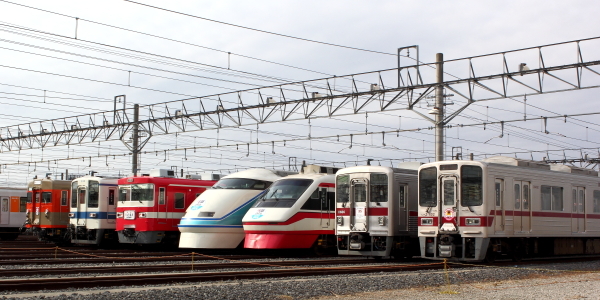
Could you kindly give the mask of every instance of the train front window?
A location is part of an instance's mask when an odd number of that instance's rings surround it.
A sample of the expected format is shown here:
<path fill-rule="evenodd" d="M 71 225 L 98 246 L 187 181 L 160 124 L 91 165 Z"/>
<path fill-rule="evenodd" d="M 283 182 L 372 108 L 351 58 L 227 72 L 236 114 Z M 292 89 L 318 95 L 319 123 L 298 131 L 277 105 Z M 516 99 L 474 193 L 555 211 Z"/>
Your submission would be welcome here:
<path fill-rule="evenodd" d="M 461 206 L 465 207 L 470 206 L 479 206 L 483 204 L 483 200 L 482 169 L 480 166 L 475 166 L 463 165 L 461 168 Z"/>
<path fill-rule="evenodd" d="M 302 196 L 313 182 L 313 180 L 307 179 L 284 179 L 276 182 L 268 189 L 265 192 L 256 202 L 254 207 L 292 207 L 297 200 Z M 318 193 L 316 199 L 318 202 Z"/>
<path fill-rule="evenodd" d="M 371 192 L 371 196 L 370 201 L 373 202 L 388 202 L 388 178 L 387 174 L 371 174 L 370 185 Z"/>
<path fill-rule="evenodd" d="M 76 208 L 77 206 L 77 191 L 78 183 L 77 181 L 73 181 L 71 184 L 71 206 L 72 208 Z"/>
<path fill-rule="evenodd" d="M 99 182 L 97 181 L 89 181 L 88 203 L 88 207 L 93 208 L 97 208 L 99 204 Z"/>
<path fill-rule="evenodd" d="M 348 202 L 349 200 L 349 176 L 347 175 L 341 175 L 336 177 L 336 194 L 337 202 Z"/>
<path fill-rule="evenodd" d="M 367 200 L 367 188 L 365 184 L 361 182 L 359 183 L 355 183 L 353 187 L 353 196 L 354 202 L 366 202 Z"/>
<path fill-rule="evenodd" d="M 42 203 L 51 203 L 52 201 L 52 192 L 42 192 Z"/>
<path fill-rule="evenodd" d="M 140 202 L 153 201 L 154 195 L 154 184 L 149 183 L 147 184 L 139 184 L 125 185 L 119 186 L 119 201 L 123 202 L 126 201 L 135 201 Z"/>
<path fill-rule="evenodd" d="M 259 190 L 263 190 L 269 187 L 272 182 L 252 179 L 238 178 L 225 178 L 217 182 L 212 188 L 215 189 L 234 189 Z"/>
<path fill-rule="evenodd" d="M 419 171 L 419 202 L 420 206 L 431 207 L 435 207 L 437 204 L 437 171 L 436 167 L 431 167 L 427 168 L 424 168 Z"/>
<path fill-rule="evenodd" d="M 30 192 L 27 192 L 26 204 L 27 203 L 32 203 L 32 197 L 33 199 L 32 194 L 34 193 Z"/>

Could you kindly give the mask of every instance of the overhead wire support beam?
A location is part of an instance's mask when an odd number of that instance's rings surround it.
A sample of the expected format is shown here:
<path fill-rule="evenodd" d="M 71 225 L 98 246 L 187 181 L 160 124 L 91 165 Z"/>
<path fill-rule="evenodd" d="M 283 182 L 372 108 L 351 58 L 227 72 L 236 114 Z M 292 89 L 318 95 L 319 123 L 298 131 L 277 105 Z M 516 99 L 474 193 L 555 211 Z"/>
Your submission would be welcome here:
<path fill-rule="evenodd" d="M 134 124 L 138 124 L 141 132 L 147 133 L 147 137 L 193 131 L 254 125 L 258 124 L 333 117 L 387 111 L 410 110 L 424 117 L 433 123 L 447 124 L 472 103 L 482 101 L 600 87 L 600 71 L 595 66 L 600 65 L 600 60 L 586 60 L 582 53 L 587 41 L 597 42 L 600 37 L 443 61 L 445 78 L 441 83 L 436 81 L 435 72 L 429 72 L 438 63 L 421 63 L 382 70 L 275 85 L 140 106 L 147 114 L 134 123 L 132 107 L 110 111 L 1 127 L 0 132 L 0 151 L 10 151 L 123 139 L 128 138 Z M 437 121 L 427 117 L 427 108 L 416 107 L 438 87 L 450 90 L 460 98 L 456 109 L 445 108 L 447 113 L 442 120 Z M 578 55 L 565 56 L 561 63 L 550 64 L 543 60 L 542 53 L 554 54 L 554 47 L 561 45 L 555 50 L 562 54 L 566 46 L 572 45 Z M 524 57 L 520 52 L 534 51 L 539 57 L 537 67 L 530 61 L 528 68 L 522 67 L 524 63 L 511 56 Z M 469 70 L 467 77 L 459 78 L 452 75 L 457 70 Z M 477 61 L 481 58 L 486 58 L 486 66 L 477 70 Z M 489 65 L 490 58 L 497 59 L 496 69 Z M 598 52 L 594 43 L 585 51 Z M 539 79 L 545 76 L 554 79 L 552 83 Z M 563 70 L 573 70 L 573 75 L 565 74 Z M 113 121 L 109 122 L 106 117 L 113 114 Z M 408 78 L 403 74 L 412 74 Z"/>

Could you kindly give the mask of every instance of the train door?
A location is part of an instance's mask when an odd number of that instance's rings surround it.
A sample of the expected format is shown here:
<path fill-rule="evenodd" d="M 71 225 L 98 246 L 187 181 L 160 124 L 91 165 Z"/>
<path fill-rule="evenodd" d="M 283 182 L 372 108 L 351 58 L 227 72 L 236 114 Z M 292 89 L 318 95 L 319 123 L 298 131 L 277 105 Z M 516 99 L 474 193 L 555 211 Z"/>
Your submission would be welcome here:
<path fill-rule="evenodd" d="M 457 198 L 457 194 L 456 190 L 457 184 L 457 177 L 453 176 L 440 176 L 441 194 L 441 201 L 440 220 L 439 224 L 444 227 L 446 231 L 452 231 L 457 230 L 457 226 L 458 212 L 456 200 Z"/>
<path fill-rule="evenodd" d="M 10 209 L 9 210 L 10 198 L 8 197 L 1 197 L 0 200 L 0 224 L 4 225 L 8 225 L 9 221 Z"/>
<path fill-rule="evenodd" d="M 526 233 L 530 232 L 531 228 L 531 219 L 530 196 L 530 183 L 525 181 L 514 181 L 514 196 L 515 200 L 514 207 L 514 231 L 521 233 Z"/>
<path fill-rule="evenodd" d="M 333 209 L 333 201 L 331 201 L 331 197 L 332 197 L 330 192 L 328 192 L 328 188 L 320 188 L 319 197 L 320 197 L 321 209 L 321 213 L 320 220 L 321 228 L 328 228 L 330 224 L 330 220 L 329 215 L 330 214 L 332 209 Z"/>
<path fill-rule="evenodd" d="M 504 231 L 505 220 L 504 215 L 504 179 L 495 179 L 495 199 L 494 203 L 495 207 L 494 220 L 494 228 L 495 232 L 500 232 Z"/>
<path fill-rule="evenodd" d="M 116 223 L 116 202 L 115 197 L 117 192 L 117 188 L 115 187 L 109 187 L 108 192 L 108 199 L 107 214 L 107 223 L 112 224 Z"/>
<path fill-rule="evenodd" d="M 402 231 L 407 231 L 408 229 L 408 221 L 409 217 L 407 205 L 406 200 L 408 196 L 408 185 L 406 184 L 400 184 L 399 186 L 398 199 L 399 217 L 398 221 L 399 223 L 399 230 Z"/>
<path fill-rule="evenodd" d="M 368 210 L 368 203 L 367 194 L 368 180 L 363 178 L 355 179 L 351 180 L 350 193 L 350 201 L 352 205 L 351 208 L 352 212 L 350 218 L 350 231 L 362 231 L 366 232 L 368 229 L 368 218 L 367 214 Z"/>
<path fill-rule="evenodd" d="M 81 185 L 77 187 L 77 202 L 75 210 L 75 214 L 76 222 L 77 226 L 84 226 L 86 225 L 86 221 L 85 217 L 87 216 L 87 189 L 85 185 Z"/>
<path fill-rule="evenodd" d="M 168 197 L 169 197 L 166 192 L 166 187 L 159 187 L 158 200 L 158 202 L 156 206 L 157 212 L 157 223 L 160 224 L 166 224 L 167 222 L 167 207 Z"/>
<path fill-rule="evenodd" d="M 585 187 L 573 187 L 572 190 L 572 215 L 571 213 L 572 219 L 572 232 L 577 233 L 585 232 Z"/>

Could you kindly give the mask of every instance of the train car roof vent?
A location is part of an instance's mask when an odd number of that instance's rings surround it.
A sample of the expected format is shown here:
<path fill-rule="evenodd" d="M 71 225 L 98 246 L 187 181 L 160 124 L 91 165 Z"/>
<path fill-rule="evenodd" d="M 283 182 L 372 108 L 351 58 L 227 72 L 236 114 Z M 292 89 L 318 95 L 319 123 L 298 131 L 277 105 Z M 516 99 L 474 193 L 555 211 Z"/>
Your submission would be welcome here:
<path fill-rule="evenodd" d="M 175 176 L 175 172 L 174 170 L 166 169 L 154 169 L 150 170 L 150 176 L 155 177 L 169 177 L 174 178 Z"/>
<path fill-rule="evenodd" d="M 491 157 L 481 160 L 484 162 L 496 164 L 508 165 L 524 167 L 539 169 L 550 170 L 550 165 L 546 163 L 537 161 L 527 160 L 510 157 L 500 156 Z"/>
<path fill-rule="evenodd" d="M 425 163 L 419 162 L 414 161 L 412 162 L 401 162 L 398 164 L 398 168 L 404 169 L 417 170 L 418 170 L 420 166 L 424 164 Z"/>
<path fill-rule="evenodd" d="M 559 164 L 550 164 L 551 170 L 556 171 L 569 173 L 581 175 L 592 176 L 598 177 L 598 171 L 597 171 L 590 169 L 582 168 L 578 167 Z"/>
<path fill-rule="evenodd" d="M 331 174 L 335 174 L 339 169 L 340 168 L 322 166 L 316 165 L 308 165 L 303 167 L 303 173 L 316 173 Z"/>
<path fill-rule="evenodd" d="M 223 176 L 222 174 L 202 173 L 200 174 L 188 174 L 184 177 L 187 179 L 206 180 L 216 180 L 214 181 L 221 180 L 219 179 Z"/>

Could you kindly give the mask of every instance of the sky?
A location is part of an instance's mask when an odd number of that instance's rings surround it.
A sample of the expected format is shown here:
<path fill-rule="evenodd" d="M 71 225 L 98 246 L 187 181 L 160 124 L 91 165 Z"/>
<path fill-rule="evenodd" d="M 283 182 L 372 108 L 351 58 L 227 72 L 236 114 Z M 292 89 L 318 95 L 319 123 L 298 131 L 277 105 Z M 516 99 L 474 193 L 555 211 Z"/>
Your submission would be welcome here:
<path fill-rule="evenodd" d="M 444 55 L 445 80 L 470 77 L 468 61 L 463 58 L 506 52 L 508 70 L 514 73 L 521 62 L 533 69 L 540 65 L 538 46 L 598 37 L 600 6 L 597 1 L 240 1 L 58 1 L 24 0 L 16 2 L 0 1 L 0 136 L 6 136 L 8 128 L 47 128 L 53 119 L 57 128 L 79 116 L 83 128 L 95 112 L 94 122 L 102 122 L 102 113 L 112 122 L 115 96 L 125 95 L 127 111 L 139 103 L 141 121 L 169 111 L 198 111 L 201 98 L 206 110 L 237 107 L 240 94 L 245 105 L 259 104 L 260 94 L 282 102 L 281 90 L 286 100 L 303 99 L 301 84 L 286 85 L 280 89 L 263 87 L 319 79 L 306 84 L 306 92 L 326 93 L 325 84 L 332 83 L 334 94 L 343 94 L 352 90 L 351 74 L 368 73 L 354 76 L 357 89 L 364 90 L 372 83 L 390 87 L 397 83 L 397 53 L 399 47 L 418 45 L 420 64 L 433 64 L 437 52 Z M 258 125 L 247 116 L 243 126 L 228 126 L 220 129 L 187 127 L 185 133 L 172 129 L 167 135 L 154 128 L 142 151 L 140 168 L 142 173 L 154 168 L 173 168 L 186 174 L 215 173 L 226 174 L 249 168 L 296 169 L 302 162 L 339 167 L 365 164 L 368 158 L 375 164 L 397 167 L 402 161 L 435 161 L 433 125 L 414 111 L 406 110 L 405 99 L 387 111 L 378 110 L 376 101 L 356 114 L 348 105 L 329 118 L 322 114 L 307 118 L 296 112 L 287 122 L 276 122 L 276 117 Z M 497 154 L 527 159 L 600 158 L 600 123 L 597 119 L 600 108 L 597 88 L 533 95 L 526 87 L 509 82 L 515 97 L 472 103 L 447 125 L 445 150 L 447 160 L 455 151 L 479 159 Z M 35 175 L 86 174 L 93 171 L 106 176 L 124 176 L 131 173 L 131 154 L 120 140 L 83 139 L 81 144 L 38 147 L 34 150 L 2 147 L 0 155 L 0 186 L 25 186 Z M 577 63 L 576 42 L 542 49 L 545 66 Z M 503 73 L 502 55 L 472 58 L 473 71 L 478 76 Z M 446 90 L 447 111 L 451 113 L 465 105 L 466 85 L 456 87 L 456 91 Z M 598 39 L 579 43 L 584 62 L 600 60 Z M 600 85 L 597 65 L 582 71 L 582 86 Z M 545 92 L 571 88 L 551 76 L 544 76 Z M 428 97 L 413 109 L 427 116 L 434 102 Z M 416 50 L 412 47 L 410 57 L 400 56 L 401 66 L 415 65 Z M 532 87 L 540 81 L 536 74 L 516 78 Z M 555 73 L 562 78 L 575 81 L 575 68 Z M 421 66 L 425 82 L 432 82 L 434 68 Z M 490 98 L 494 95 L 478 86 L 477 97 Z M 501 90 L 499 81 L 485 82 L 486 86 Z M 509 51 L 531 47 L 535 49 L 517 52 Z M 504 130 L 500 124 L 482 124 L 505 121 Z M 393 98 L 394 92 L 378 97 Z"/>

